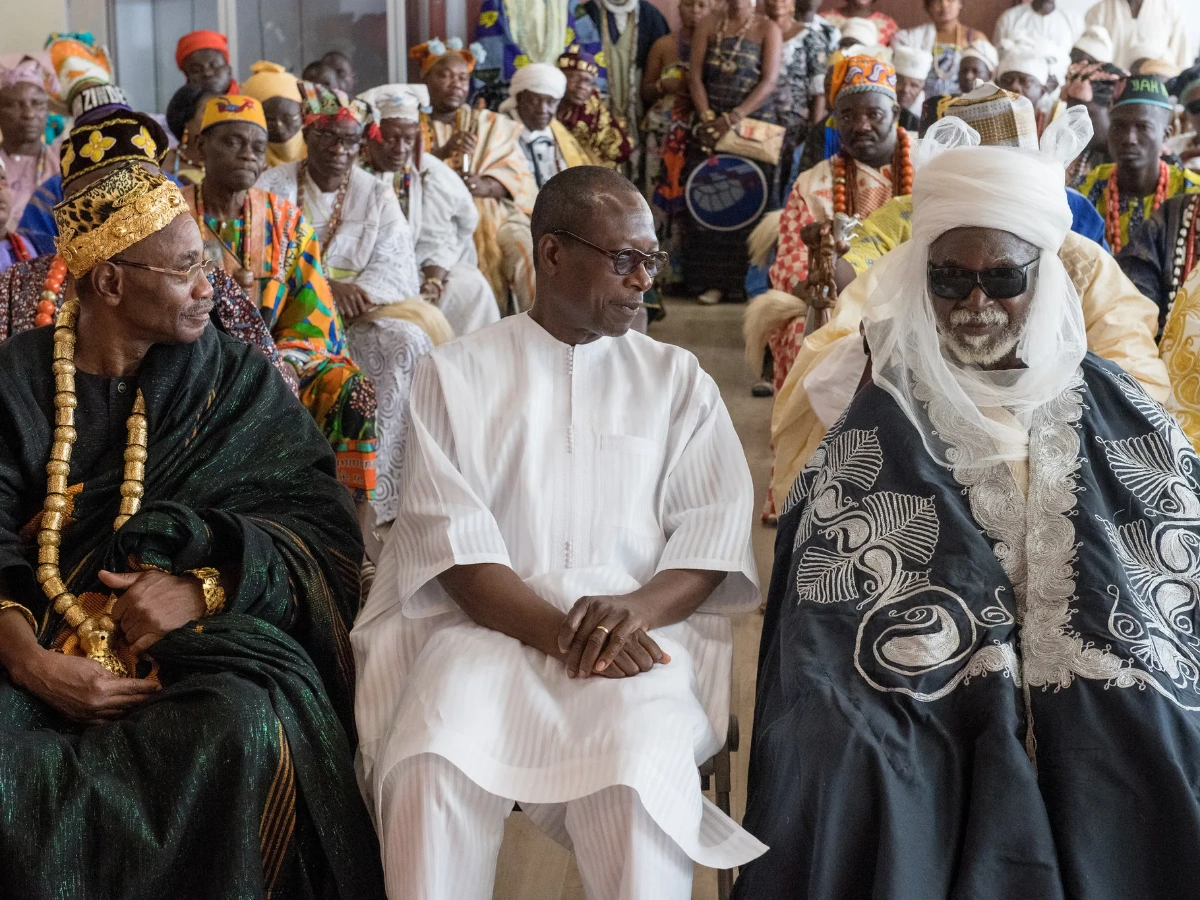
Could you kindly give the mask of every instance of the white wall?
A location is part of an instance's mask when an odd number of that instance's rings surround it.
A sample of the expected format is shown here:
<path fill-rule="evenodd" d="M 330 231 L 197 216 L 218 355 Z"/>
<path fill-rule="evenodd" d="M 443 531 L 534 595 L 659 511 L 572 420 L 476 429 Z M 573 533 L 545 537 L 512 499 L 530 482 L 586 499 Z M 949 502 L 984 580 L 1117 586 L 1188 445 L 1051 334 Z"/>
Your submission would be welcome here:
<path fill-rule="evenodd" d="M 26 53 L 40 51 L 51 32 L 67 30 L 67 0 L 0 0 L 0 53 Z"/>

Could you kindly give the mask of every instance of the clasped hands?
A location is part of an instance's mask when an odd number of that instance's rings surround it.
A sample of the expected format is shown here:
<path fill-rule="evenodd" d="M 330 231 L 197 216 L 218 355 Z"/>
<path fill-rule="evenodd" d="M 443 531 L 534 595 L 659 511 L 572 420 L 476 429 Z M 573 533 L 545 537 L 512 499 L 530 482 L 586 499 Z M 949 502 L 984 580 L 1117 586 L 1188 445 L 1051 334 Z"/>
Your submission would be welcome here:
<path fill-rule="evenodd" d="M 596 675 L 612 678 L 631 677 L 650 670 L 656 663 L 669 664 L 670 658 L 647 633 L 651 626 L 643 612 L 631 605 L 626 596 L 585 596 L 577 601 L 564 620 L 559 632 L 557 644 L 570 678 L 585 678 Z"/>

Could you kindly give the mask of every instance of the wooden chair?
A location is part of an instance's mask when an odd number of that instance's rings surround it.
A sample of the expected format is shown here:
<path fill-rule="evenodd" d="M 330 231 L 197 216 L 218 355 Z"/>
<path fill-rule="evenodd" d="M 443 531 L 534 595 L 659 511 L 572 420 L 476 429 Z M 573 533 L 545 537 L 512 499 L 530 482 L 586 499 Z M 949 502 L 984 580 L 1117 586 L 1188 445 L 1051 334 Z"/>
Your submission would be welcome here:
<path fill-rule="evenodd" d="M 732 788 L 731 763 L 731 754 L 738 751 L 740 742 L 740 730 L 737 715 L 730 714 L 726 743 L 717 754 L 699 767 L 702 790 L 707 791 L 711 785 L 714 789 L 716 805 L 727 815 L 731 815 L 730 797 Z M 718 870 L 718 900 L 729 900 L 734 879 L 734 870 Z"/>

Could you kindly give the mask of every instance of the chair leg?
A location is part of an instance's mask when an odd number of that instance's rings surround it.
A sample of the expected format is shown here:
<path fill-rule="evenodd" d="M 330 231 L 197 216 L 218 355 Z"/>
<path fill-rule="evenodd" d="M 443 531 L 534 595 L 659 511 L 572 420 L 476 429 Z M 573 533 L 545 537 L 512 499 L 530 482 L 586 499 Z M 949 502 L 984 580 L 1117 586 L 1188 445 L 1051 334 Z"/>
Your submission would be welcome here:
<path fill-rule="evenodd" d="M 718 870 L 717 876 L 718 880 L 717 896 L 719 900 L 728 900 L 731 896 L 732 888 L 734 880 L 734 870 Z"/>

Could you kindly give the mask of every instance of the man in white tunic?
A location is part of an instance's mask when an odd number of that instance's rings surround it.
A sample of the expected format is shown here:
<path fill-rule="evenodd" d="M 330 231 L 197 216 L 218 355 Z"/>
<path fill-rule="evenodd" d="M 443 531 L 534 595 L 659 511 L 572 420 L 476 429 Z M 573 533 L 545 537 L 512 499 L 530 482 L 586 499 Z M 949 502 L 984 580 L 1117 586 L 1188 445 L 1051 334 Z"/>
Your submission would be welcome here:
<path fill-rule="evenodd" d="M 1188 47 L 1188 33 L 1183 11 L 1185 5 L 1192 11 L 1194 0 L 1181 3 L 1176 0 L 1101 0 L 1086 13 L 1086 25 L 1091 26 L 1099 25 L 1106 29 L 1113 42 L 1113 63 L 1128 70 L 1143 53 L 1137 48 L 1147 46 L 1160 48 L 1164 59 L 1175 64 L 1182 70 L 1192 62 Z"/>
<path fill-rule="evenodd" d="M 339 312 L 348 323 L 346 333 L 350 354 L 375 385 L 378 403 L 378 455 L 376 495 L 371 505 L 377 522 L 385 523 L 394 518 L 399 494 L 398 476 L 403 458 L 409 394 L 416 361 L 433 347 L 434 339 L 426 328 L 427 318 L 411 315 L 428 305 L 418 302 L 419 287 L 412 234 L 394 193 L 385 185 L 355 165 L 365 125 L 372 119 L 369 105 L 323 86 L 300 82 L 308 158 L 267 169 L 256 185 L 297 205 L 315 229 L 321 245 L 322 260 Z M 450 333 L 443 317 L 430 308 L 438 323 L 432 334 Z"/>
<path fill-rule="evenodd" d="M 381 85 L 359 96 L 374 105 L 379 117 L 378 128 L 368 128 L 365 145 L 371 173 L 395 193 L 415 237 L 416 260 L 421 274 L 421 295 L 441 309 L 456 335 L 464 335 L 499 320 L 499 306 L 489 283 L 480 270 L 473 237 L 480 216 L 464 180 L 437 157 L 423 151 L 416 89 L 425 90 L 423 85 Z"/>
<path fill-rule="evenodd" d="M 633 185 L 608 168 L 578 167 L 557 175 L 542 188 L 531 222 L 537 249 L 537 293 L 533 310 L 437 348 L 419 364 L 412 396 L 412 444 L 406 457 L 403 500 L 371 594 L 352 635 L 358 671 L 357 715 L 362 783 L 379 830 L 390 897 L 464 900 L 490 897 L 505 818 L 516 800 L 539 827 L 576 852 L 585 891 L 591 900 L 682 900 L 691 896 L 693 862 L 725 869 L 757 857 L 766 849 L 702 797 L 695 766 L 719 749 L 727 726 L 732 642 L 728 615 L 755 608 L 759 596 L 750 541 L 753 499 L 747 464 L 716 385 L 691 354 L 629 330 L 653 275 L 664 266 L 649 208 Z"/>

